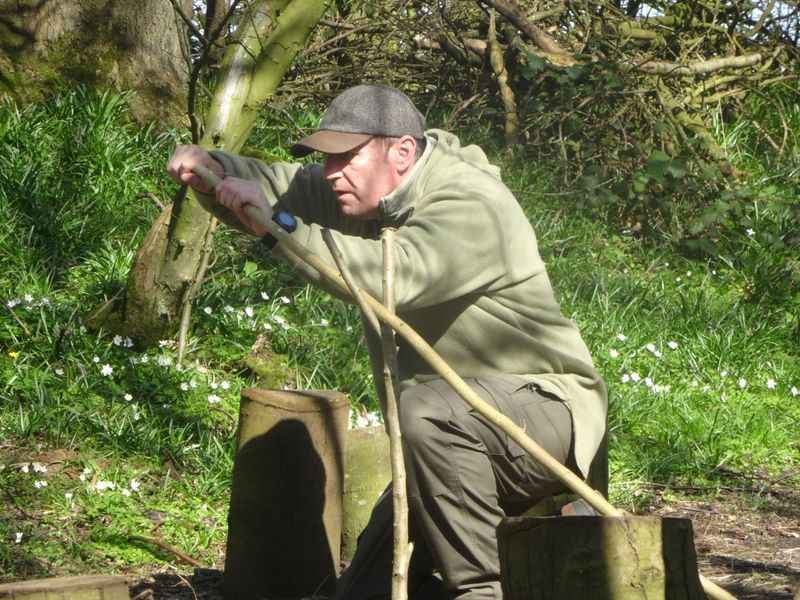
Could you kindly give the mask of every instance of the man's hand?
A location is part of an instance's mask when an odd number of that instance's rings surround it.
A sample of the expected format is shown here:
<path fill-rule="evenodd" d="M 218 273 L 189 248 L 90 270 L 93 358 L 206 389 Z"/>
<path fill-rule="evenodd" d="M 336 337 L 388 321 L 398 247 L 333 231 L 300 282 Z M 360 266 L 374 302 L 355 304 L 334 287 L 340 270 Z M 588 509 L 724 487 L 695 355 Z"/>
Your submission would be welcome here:
<path fill-rule="evenodd" d="M 221 180 L 216 189 L 216 198 L 218 202 L 235 213 L 243 225 L 253 234 L 260 238 L 266 234 L 267 230 L 263 223 L 272 219 L 273 211 L 261 187 L 252 181 L 232 177 Z M 253 213 L 257 211 L 257 217 L 253 218 Z"/>
<path fill-rule="evenodd" d="M 193 173 L 193 168 L 197 163 L 205 166 L 219 177 L 223 177 L 223 166 L 217 161 L 205 150 L 195 145 L 178 146 L 168 162 L 167 171 L 176 182 L 188 185 L 203 193 L 212 193 L 213 189 Z"/>
<path fill-rule="evenodd" d="M 199 192 L 209 194 L 214 193 L 218 203 L 232 211 L 240 222 L 243 230 L 262 238 L 267 231 L 262 222 L 271 220 L 273 212 L 261 187 L 251 181 L 233 177 L 223 178 L 214 189 L 193 173 L 194 165 L 201 164 L 205 166 L 219 177 L 223 177 L 223 167 L 208 152 L 196 145 L 185 145 L 177 148 L 168 162 L 167 169 L 171 177 L 179 183 L 189 185 Z M 247 206 L 254 207 L 261 217 L 252 218 L 253 208 L 245 210 Z"/>

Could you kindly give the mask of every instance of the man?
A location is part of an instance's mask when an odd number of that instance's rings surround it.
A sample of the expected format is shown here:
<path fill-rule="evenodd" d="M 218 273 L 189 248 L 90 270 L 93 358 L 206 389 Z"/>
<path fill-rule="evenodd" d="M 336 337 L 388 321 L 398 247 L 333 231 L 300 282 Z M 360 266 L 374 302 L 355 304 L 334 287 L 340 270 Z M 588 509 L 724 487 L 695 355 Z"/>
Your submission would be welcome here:
<path fill-rule="evenodd" d="M 314 270 L 292 256 L 242 209 L 247 205 L 282 224 L 296 240 L 321 257 L 330 256 L 320 231 L 329 227 L 360 288 L 380 298 L 382 282 L 380 229 L 396 227 L 396 310 L 482 398 L 526 430 L 533 439 L 560 462 L 585 475 L 605 432 L 606 389 L 575 326 L 560 314 L 530 223 L 486 155 L 476 146 L 463 147 L 454 135 L 436 129 L 426 131 L 423 117 L 405 95 L 392 88 L 370 85 L 351 88 L 334 99 L 315 133 L 292 146 L 294 156 L 323 152 L 325 165 L 272 165 L 222 152 L 207 153 L 194 146 L 178 148 L 167 166 L 172 177 L 206 194 L 215 193 L 217 201 L 239 217 L 242 228 L 262 238 L 304 278 L 327 289 Z M 408 482 L 411 533 L 415 546 L 409 578 L 411 598 L 501 599 L 496 527 L 504 516 L 518 515 L 548 495 L 563 492 L 563 485 L 491 423 L 471 409 L 400 336 L 398 357 L 401 392 L 398 404 Z M 391 495 L 386 493 L 379 501 L 359 543 L 354 560 L 340 581 L 336 597 L 351 600 L 389 597 L 392 549 Z M 213 191 L 191 173 L 197 162 L 226 177 Z M 376 383 L 380 393 L 382 360 L 378 341 L 367 331 Z"/>

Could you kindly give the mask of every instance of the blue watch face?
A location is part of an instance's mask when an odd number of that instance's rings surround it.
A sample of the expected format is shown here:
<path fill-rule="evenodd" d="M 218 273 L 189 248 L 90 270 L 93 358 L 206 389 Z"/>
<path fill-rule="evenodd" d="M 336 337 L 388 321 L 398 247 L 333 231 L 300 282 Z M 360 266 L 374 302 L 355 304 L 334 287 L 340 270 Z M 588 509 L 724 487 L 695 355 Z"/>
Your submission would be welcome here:
<path fill-rule="evenodd" d="M 287 212 L 282 210 L 279 210 L 274 212 L 272 219 L 277 224 L 286 231 L 290 233 L 294 231 L 297 226 L 297 222 L 294 216 Z"/>

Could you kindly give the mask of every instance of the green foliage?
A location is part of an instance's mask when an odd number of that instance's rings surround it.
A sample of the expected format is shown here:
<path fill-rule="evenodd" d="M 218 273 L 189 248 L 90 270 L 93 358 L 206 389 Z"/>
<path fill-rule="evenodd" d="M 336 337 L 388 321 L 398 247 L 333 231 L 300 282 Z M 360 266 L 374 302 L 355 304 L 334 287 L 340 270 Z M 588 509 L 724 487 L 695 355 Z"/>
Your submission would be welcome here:
<path fill-rule="evenodd" d="M 137 193 L 164 191 L 156 176 L 162 172 L 165 151 L 175 143 L 170 135 L 156 135 L 151 129 L 134 126 L 126 114 L 125 98 L 109 91 L 97 97 L 84 88 L 52 97 L 48 102 L 17 108 L 6 99 L 0 111 L 0 152 L 5 160 L 0 174 L 0 207 L 8 223 L 0 237 L 0 269 L 17 272 L 32 283 L 68 277 L 70 269 L 82 263 L 103 240 L 111 248 L 137 244 L 153 217 L 153 207 L 147 201 L 137 197 Z"/>

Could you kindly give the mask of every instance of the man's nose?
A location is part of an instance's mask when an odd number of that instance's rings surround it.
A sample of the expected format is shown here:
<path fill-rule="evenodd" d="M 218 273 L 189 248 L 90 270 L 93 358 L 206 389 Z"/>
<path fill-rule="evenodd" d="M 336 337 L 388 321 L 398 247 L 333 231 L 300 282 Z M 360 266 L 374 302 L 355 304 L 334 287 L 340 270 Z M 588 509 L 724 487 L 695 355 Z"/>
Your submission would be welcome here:
<path fill-rule="evenodd" d="M 323 173 L 326 180 L 330 180 L 338 178 L 341 174 L 342 162 L 338 155 L 329 154 L 326 159 Z"/>

